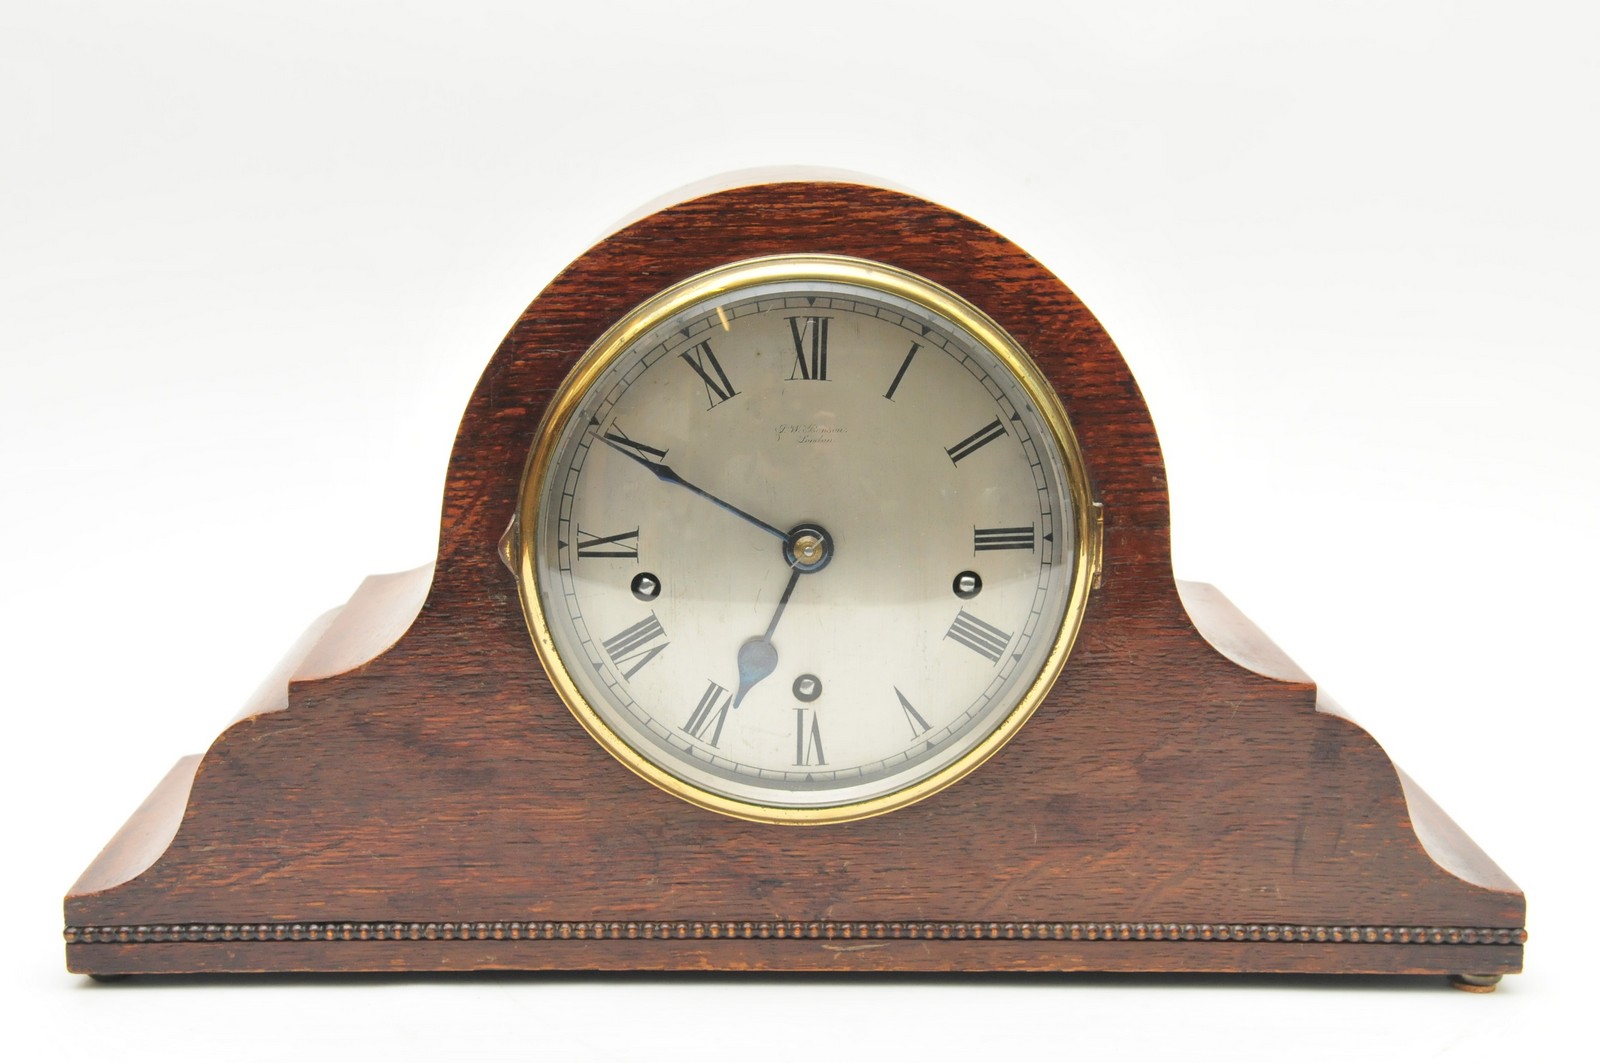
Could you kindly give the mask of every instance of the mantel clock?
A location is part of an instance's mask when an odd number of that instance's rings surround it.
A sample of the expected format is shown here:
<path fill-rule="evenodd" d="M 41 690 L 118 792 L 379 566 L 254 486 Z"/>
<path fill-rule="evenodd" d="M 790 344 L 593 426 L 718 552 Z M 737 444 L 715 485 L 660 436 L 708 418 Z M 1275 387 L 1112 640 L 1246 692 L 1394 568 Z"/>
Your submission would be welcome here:
<path fill-rule="evenodd" d="M 348 604 L 318 621 L 205 756 L 183 758 L 66 897 L 68 966 L 97 976 L 202 972 L 541 969 L 1171 971 L 1441 974 L 1480 989 L 1521 968 L 1524 899 L 1511 881 L 1295 666 L 1212 588 L 1172 578 L 1164 471 L 1151 419 L 1126 365 L 1098 323 L 1064 285 L 1014 245 L 970 219 L 917 197 L 854 181 L 803 176 L 694 194 L 622 228 L 572 263 L 519 317 L 471 396 L 451 457 L 438 555 L 426 569 L 365 581 Z"/>

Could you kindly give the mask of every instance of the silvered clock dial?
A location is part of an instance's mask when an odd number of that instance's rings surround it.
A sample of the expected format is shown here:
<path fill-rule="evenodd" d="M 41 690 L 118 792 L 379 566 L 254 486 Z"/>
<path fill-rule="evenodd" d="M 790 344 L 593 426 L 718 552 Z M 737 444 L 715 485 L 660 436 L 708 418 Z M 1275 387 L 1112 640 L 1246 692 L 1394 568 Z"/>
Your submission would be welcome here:
<path fill-rule="evenodd" d="M 886 812 L 941 790 L 1000 749 L 1036 708 L 1061 671 L 1083 614 L 1096 560 L 1097 527 L 1078 445 L 1057 399 L 1026 353 L 975 306 L 929 281 L 884 265 L 834 256 L 783 256 L 732 263 L 661 292 L 619 321 L 580 361 L 551 404 L 527 465 L 512 546 L 526 616 L 539 654 L 568 707 L 603 747 L 644 778 L 699 806 L 746 818 L 786 822 L 842 821 Z"/>

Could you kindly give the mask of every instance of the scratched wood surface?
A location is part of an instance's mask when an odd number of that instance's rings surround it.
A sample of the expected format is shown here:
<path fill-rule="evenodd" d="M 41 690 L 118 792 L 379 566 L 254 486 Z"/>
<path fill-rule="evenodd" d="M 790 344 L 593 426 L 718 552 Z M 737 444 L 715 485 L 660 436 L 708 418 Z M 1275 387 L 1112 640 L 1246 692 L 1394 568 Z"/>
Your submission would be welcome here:
<path fill-rule="evenodd" d="M 434 568 L 361 596 L 298 651 L 309 661 L 284 698 L 256 700 L 195 765 L 175 771 L 65 900 L 69 966 L 85 972 L 540 968 L 1294 970 L 1494 973 L 1520 969 L 1524 898 L 1507 877 L 1419 793 L 1412 800 L 1375 740 L 1339 714 L 1319 710 L 1315 686 L 1213 592 L 1180 593 L 1170 568 L 1168 499 L 1158 439 L 1137 386 L 1104 329 L 1066 287 L 1016 246 L 965 216 L 901 193 L 850 183 L 792 181 L 715 193 L 660 210 L 603 241 L 560 274 L 517 320 L 472 393 L 451 457 Z M 948 287 L 988 312 L 1030 351 L 1062 396 L 1106 516 L 1103 575 L 1062 680 L 1020 734 L 975 774 L 927 801 L 872 820 L 811 828 L 746 823 L 694 808 L 634 777 L 588 737 L 555 695 L 530 646 L 512 577 L 496 556 L 542 410 L 569 368 L 614 320 L 666 285 L 735 258 L 825 251 L 893 263 Z M 371 630 L 405 631 L 388 651 L 355 665 L 345 644 Z"/>

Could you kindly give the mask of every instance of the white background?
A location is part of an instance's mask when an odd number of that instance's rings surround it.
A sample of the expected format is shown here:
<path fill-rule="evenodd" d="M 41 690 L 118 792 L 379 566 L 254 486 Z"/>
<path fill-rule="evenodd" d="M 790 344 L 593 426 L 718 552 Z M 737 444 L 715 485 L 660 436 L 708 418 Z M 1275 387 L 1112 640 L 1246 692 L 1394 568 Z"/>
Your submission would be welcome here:
<path fill-rule="evenodd" d="M 226 0 L 31 3 L 0 1 L 0 522 L 7 572 L 0 603 L 7 744 L 4 1035 L 40 1058 L 567 1058 L 983 1058 L 1031 1055 L 1474 1059 L 1556 1047 L 1587 1029 L 1594 975 L 1592 770 L 1597 508 L 1595 466 L 1598 21 L 1591 3 L 978 2 L 634 3 L 245 3 Z M 1168 456 L 1178 574 L 1216 583 L 1345 705 L 1522 886 L 1530 897 L 1528 970 L 1485 998 L 1411 982 L 1068 978 L 1015 981 L 521 978 L 93 984 L 63 971 L 60 897 L 178 755 L 203 750 L 305 624 L 370 574 L 431 559 L 445 462 L 465 399 L 504 331 L 542 285 L 624 213 L 681 185 L 727 170 L 785 162 L 843 167 L 879 176 L 979 218 L 1020 243 L 1067 281 L 1108 326 L 1144 389 Z"/>

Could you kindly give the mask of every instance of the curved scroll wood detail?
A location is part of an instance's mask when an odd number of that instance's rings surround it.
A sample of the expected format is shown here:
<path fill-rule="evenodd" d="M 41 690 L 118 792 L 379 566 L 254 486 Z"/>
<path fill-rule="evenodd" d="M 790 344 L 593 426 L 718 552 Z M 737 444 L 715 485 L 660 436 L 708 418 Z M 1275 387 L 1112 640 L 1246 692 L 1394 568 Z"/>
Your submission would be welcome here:
<path fill-rule="evenodd" d="M 1367 735 L 1344 710 L 1316 688 L 1310 677 L 1214 587 L 1208 584 L 1179 581 L 1179 592 L 1197 631 L 1223 656 L 1248 671 L 1309 690 L 1315 695 L 1313 710 L 1341 720 Z M 1401 791 L 1418 844 L 1432 862 L 1452 876 L 1489 890 L 1511 895 L 1518 892 L 1514 883 L 1406 773 L 1395 767 L 1395 783 Z"/>
<path fill-rule="evenodd" d="M 899 969 L 1271 970 L 1501 972 L 1520 968 L 1523 901 L 1515 886 L 1403 777 L 1364 730 L 1319 707 L 1316 685 L 1212 589 L 1172 578 L 1165 473 L 1153 424 L 1129 370 L 1104 330 L 1068 289 L 1015 245 L 966 217 L 906 194 L 850 182 L 795 181 L 727 190 L 676 204 L 624 227 L 574 262 L 521 315 L 485 370 L 467 406 L 450 461 L 435 565 L 366 583 L 347 606 L 321 619 L 206 754 L 181 763 L 66 898 L 68 927 L 371 925 L 668 925 L 683 920 L 806 923 L 1477 928 L 1509 935 L 1502 942 L 1330 945 L 1297 937 L 1213 946 L 1167 938 L 1066 947 L 1061 942 L 951 941 L 941 959 L 901 949 L 798 959 L 757 938 L 717 950 L 661 945 L 646 956 L 619 939 L 609 960 L 496 941 L 444 954 L 426 940 L 365 945 L 316 941 L 71 941 L 68 964 L 85 971 L 650 966 Z M 1030 351 L 1062 396 L 1105 514 L 1104 568 L 1066 673 L 1024 729 L 983 768 L 932 799 L 875 819 L 812 828 L 748 823 L 692 807 L 639 780 L 598 748 L 557 699 L 529 644 L 514 583 L 497 554 L 542 409 L 570 367 L 615 319 L 663 287 L 730 259 L 818 251 L 886 261 L 945 285 L 984 309 Z"/>

